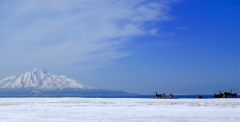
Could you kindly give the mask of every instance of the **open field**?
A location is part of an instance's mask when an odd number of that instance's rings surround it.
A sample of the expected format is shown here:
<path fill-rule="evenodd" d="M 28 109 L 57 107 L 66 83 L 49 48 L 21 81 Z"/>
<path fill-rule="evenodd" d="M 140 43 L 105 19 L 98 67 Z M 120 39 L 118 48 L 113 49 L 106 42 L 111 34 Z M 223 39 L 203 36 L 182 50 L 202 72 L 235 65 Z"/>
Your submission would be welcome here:
<path fill-rule="evenodd" d="M 157 99 L 123 98 L 0 98 L 0 121 L 34 122 L 51 121 L 64 121 L 62 122 L 71 121 L 155 121 L 174 121 L 172 122 L 179 121 L 177 122 L 186 121 L 203 121 L 230 122 L 239 121 L 240 119 L 239 113 L 240 113 L 240 98 L 234 99 Z"/>

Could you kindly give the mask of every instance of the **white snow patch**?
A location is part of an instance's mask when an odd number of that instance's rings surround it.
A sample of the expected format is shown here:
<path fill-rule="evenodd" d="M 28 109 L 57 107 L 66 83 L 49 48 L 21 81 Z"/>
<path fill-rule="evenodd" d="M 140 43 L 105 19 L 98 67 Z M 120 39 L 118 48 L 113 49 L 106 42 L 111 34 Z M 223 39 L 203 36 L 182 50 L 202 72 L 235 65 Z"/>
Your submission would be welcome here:
<path fill-rule="evenodd" d="M 150 121 L 157 122 L 161 121 L 176 122 L 186 121 L 195 122 L 227 122 L 225 121 L 234 122 L 238 122 L 240 119 L 239 112 L 240 114 L 240 99 L 182 99 L 145 99 L 123 98 L 0 98 L 0 117 L 1 121 L 24 122 L 35 122 L 50 121 L 48 122 L 57 121 L 65 121 L 63 122 L 72 121 L 133 121 Z"/>

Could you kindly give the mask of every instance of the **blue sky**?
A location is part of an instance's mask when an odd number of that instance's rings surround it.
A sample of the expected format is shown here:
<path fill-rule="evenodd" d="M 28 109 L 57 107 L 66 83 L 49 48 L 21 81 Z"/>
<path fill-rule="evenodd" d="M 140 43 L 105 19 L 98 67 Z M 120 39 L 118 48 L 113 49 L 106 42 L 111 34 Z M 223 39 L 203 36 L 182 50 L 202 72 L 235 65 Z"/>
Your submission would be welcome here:
<path fill-rule="evenodd" d="M 14 75 L 19 75 L 36 67 L 41 67 L 56 75 L 65 75 L 76 80 L 82 84 L 105 89 L 120 89 L 129 92 L 144 94 L 153 94 L 155 91 L 167 93 L 211 93 L 232 90 L 236 92 L 240 92 L 240 29 L 240 1 L 236 0 L 162 0 L 134 0 L 130 1 L 126 0 L 117 1 L 111 0 L 96 1 L 82 0 L 74 0 L 68 1 L 60 0 L 38 1 L 14 1 L 1 0 L 0 5 L 0 78 L 1 79 Z"/>

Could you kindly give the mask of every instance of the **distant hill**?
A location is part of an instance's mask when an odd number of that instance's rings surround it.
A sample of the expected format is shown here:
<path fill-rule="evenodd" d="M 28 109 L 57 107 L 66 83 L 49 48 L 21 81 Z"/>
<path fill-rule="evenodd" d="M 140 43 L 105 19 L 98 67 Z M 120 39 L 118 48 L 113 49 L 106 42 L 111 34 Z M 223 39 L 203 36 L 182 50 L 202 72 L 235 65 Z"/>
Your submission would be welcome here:
<path fill-rule="evenodd" d="M 31 71 L 29 71 L 21 75 L 17 76 L 12 76 L 4 79 L 0 81 L 0 96 L 37 96 L 35 95 L 42 96 L 78 96 L 99 95 L 129 95 L 132 93 L 128 93 L 120 90 L 109 90 L 96 88 L 89 86 L 83 85 L 72 79 L 65 76 L 59 76 L 52 74 L 49 72 L 40 68 L 36 68 Z"/>

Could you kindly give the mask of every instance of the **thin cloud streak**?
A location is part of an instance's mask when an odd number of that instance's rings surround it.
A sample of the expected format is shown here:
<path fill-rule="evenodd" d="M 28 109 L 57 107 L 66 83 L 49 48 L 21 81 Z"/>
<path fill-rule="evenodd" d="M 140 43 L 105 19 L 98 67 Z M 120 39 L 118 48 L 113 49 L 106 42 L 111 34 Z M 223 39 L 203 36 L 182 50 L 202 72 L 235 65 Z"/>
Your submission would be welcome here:
<path fill-rule="evenodd" d="M 0 54 L 1 56 L 0 67 L 17 66 L 25 66 L 30 68 L 39 66 L 43 67 L 48 66 L 56 67 L 76 65 L 80 65 L 85 62 L 95 62 L 98 66 L 103 65 L 113 60 L 129 56 L 133 53 L 127 50 L 123 51 L 124 48 L 127 47 L 129 42 L 133 41 L 131 37 L 157 32 L 156 28 L 146 29 L 146 22 L 161 21 L 171 19 L 167 13 L 170 9 L 167 2 L 159 3 L 148 2 L 144 0 L 129 1 L 125 0 L 117 1 L 108 0 L 100 1 L 90 1 L 86 0 L 78 1 L 79 0 L 65 1 L 54 0 L 48 1 L 32 1 L 14 1 L 14 3 L 7 1 L 2 2 L 0 6 L 1 10 L 0 15 L 0 34 L 2 35 L 0 45 Z"/>

